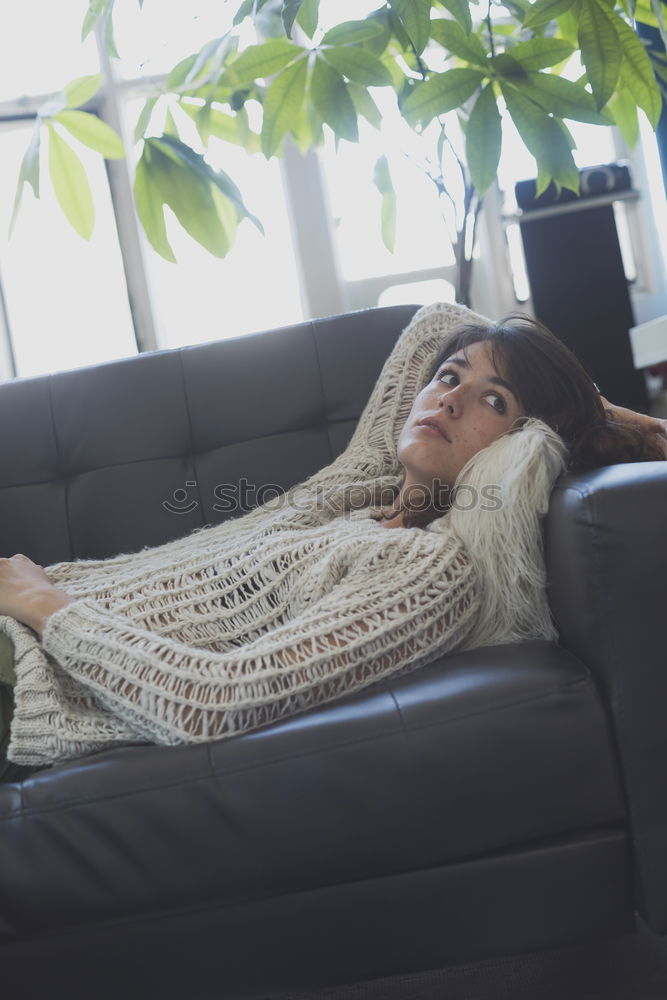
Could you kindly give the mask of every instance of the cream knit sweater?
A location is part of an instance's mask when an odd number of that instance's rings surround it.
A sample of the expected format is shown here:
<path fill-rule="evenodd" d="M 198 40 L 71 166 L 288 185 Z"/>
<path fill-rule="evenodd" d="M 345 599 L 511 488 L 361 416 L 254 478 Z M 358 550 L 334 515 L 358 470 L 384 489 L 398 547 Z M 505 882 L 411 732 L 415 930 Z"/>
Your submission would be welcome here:
<path fill-rule="evenodd" d="M 455 510 L 423 529 L 385 529 L 370 516 L 382 490 L 398 485 L 396 439 L 446 331 L 474 315 L 459 306 L 439 305 L 422 308 L 392 351 L 346 452 L 284 500 L 159 547 L 106 560 L 56 564 L 46 570 L 51 580 L 76 598 L 48 619 L 41 643 L 30 630 L 9 618 L 0 618 L 0 628 L 10 635 L 16 650 L 15 712 L 8 758 L 19 764 L 42 765 L 129 743 L 180 744 L 231 736 L 306 710 L 403 671 L 415 669 L 453 648 L 554 635 L 545 599 L 539 521 L 563 461 L 563 442 L 538 422 L 493 444 L 468 465 L 463 479 L 475 490 L 492 483 L 502 491 L 501 510 Z"/>

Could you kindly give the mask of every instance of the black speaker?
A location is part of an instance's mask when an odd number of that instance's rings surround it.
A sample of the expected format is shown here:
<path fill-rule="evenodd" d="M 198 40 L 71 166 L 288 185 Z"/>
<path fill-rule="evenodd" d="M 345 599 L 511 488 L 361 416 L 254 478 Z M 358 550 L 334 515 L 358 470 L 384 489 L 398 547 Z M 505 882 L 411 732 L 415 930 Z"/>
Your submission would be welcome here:
<path fill-rule="evenodd" d="M 648 405 L 644 375 L 634 369 L 628 329 L 635 325 L 621 253 L 612 202 L 614 193 L 631 191 L 631 178 L 626 164 L 609 164 L 580 171 L 583 197 L 564 190 L 558 195 L 552 187 L 535 199 L 535 181 L 521 181 L 515 186 L 517 201 L 523 211 L 519 219 L 535 315 L 574 351 L 611 403 L 645 411 Z"/>

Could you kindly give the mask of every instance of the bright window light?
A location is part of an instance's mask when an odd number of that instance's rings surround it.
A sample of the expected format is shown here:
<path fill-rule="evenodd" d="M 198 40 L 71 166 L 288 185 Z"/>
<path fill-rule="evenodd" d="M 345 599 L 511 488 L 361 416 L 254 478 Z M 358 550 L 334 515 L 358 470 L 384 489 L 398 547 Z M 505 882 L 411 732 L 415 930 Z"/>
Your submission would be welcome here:
<path fill-rule="evenodd" d="M 359 144 L 340 142 L 337 153 L 331 135 L 323 153 L 323 158 L 342 273 L 345 280 L 356 280 L 386 274 L 393 274 L 453 264 L 454 258 L 450 236 L 443 215 L 447 199 L 440 201 L 435 184 L 427 175 L 425 158 L 435 150 L 435 144 L 417 136 L 388 105 L 394 99 L 376 89 L 374 96 L 389 114 L 380 132 L 361 120 Z M 396 245 L 393 254 L 383 245 L 381 229 L 381 196 L 373 181 L 374 167 L 380 156 L 386 156 L 397 197 Z"/>
<path fill-rule="evenodd" d="M 8 232 L 20 162 L 29 141 L 32 125 L 20 124 L 0 129 L 0 268 L 18 375 L 29 376 L 106 361 L 137 353 L 107 179 L 103 164 L 91 151 L 77 144 L 77 152 L 84 163 L 91 183 L 97 216 L 94 234 L 89 243 L 78 236 L 65 219 L 54 197 L 46 194 L 50 182 L 45 170 L 41 179 L 43 196 L 38 203 L 27 186 L 13 234 L 9 237 Z"/>
<path fill-rule="evenodd" d="M 212 138 L 206 160 L 216 169 L 223 169 L 238 182 L 247 208 L 261 220 L 265 230 L 265 237 L 246 219 L 239 225 L 236 243 L 227 257 L 219 260 L 188 237 L 167 208 L 167 235 L 178 262 L 176 266 L 157 254 L 146 241 L 146 256 L 160 346 L 167 347 L 198 343 L 298 322 L 303 319 L 296 256 L 293 246 L 279 166 L 276 160 L 267 162 L 261 154 L 249 155 L 242 149 Z M 132 101 L 126 106 L 131 130 L 143 102 Z"/>
<path fill-rule="evenodd" d="M 178 61 L 200 50 L 205 43 L 225 33 L 231 28 L 235 10 L 221 0 L 198 0 L 194 5 L 187 0 L 145 0 L 141 10 L 136 2 L 129 3 L 125 1 L 114 6 L 114 22 L 117 45 L 121 58 L 116 64 L 120 76 L 131 79 L 145 75 L 167 74 Z"/>
<path fill-rule="evenodd" d="M 87 0 L 67 0 L 61 3 L 50 0 L 22 0 L 18 2 L 3 5 L 2 29 L 0 33 L 0 101 L 15 99 L 25 95 L 39 95 L 58 90 L 76 76 L 98 73 L 99 67 L 95 38 L 91 36 L 81 44 L 81 28 L 88 5 Z"/>

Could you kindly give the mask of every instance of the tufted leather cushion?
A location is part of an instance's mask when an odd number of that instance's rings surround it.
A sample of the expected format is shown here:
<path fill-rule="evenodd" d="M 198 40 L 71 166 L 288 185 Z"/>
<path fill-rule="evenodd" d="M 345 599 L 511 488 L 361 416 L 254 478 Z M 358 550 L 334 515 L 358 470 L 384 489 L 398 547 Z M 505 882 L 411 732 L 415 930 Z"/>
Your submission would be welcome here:
<path fill-rule="evenodd" d="M 106 752 L 77 763 L 58 766 L 17 787 L 0 788 L 0 826 L 21 822 L 11 840 L 12 863 L 1 877 L 4 923 L 0 920 L 0 940 L 123 917 L 136 917 L 168 907 L 202 905 L 217 898 L 233 904 L 466 861 L 572 835 L 618 823 L 625 815 L 603 715 L 589 673 L 572 657 L 545 641 L 493 648 L 448 656 L 443 663 L 240 738 L 181 748 L 143 747 Z M 75 842 L 75 852 L 61 849 Z"/>
<path fill-rule="evenodd" d="M 402 305 L 309 322 L 279 330 L 171 351 L 157 352 L 73 372 L 2 384 L 0 395 L 0 555 L 21 551 L 43 565 L 78 558 L 100 558 L 161 543 L 239 511 L 240 501 L 254 507 L 258 488 L 274 486 L 283 491 L 329 463 L 346 445 L 389 351 L 418 307 Z M 239 501 L 235 510 L 227 510 L 229 496 Z"/>

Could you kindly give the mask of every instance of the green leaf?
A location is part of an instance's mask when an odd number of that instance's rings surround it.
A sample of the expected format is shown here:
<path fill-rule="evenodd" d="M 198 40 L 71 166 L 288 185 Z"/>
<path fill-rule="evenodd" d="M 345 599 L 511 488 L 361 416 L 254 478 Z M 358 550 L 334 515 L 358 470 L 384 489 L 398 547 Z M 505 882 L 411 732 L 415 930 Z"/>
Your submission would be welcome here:
<path fill-rule="evenodd" d="M 228 33 L 213 39 L 206 43 L 196 55 L 185 76 L 180 82 L 179 89 L 192 92 L 211 82 L 215 82 L 220 75 L 223 66 L 227 59 L 235 54 L 238 47 L 238 38 Z"/>
<path fill-rule="evenodd" d="M 606 8 L 595 0 L 581 0 L 578 37 L 582 58 L 598 109 L 602 108 L 614 92 L 619 76 L 622 58 L 622 51 L 617 30 Z"/>
<path fill-rule="evenodd" d="M 440 0 L 441 3 L 461 26 L 468 36 L 472 30 L 472 19 L 470 11 L 470 3 L 466 0 Z"/>
<path fill-rule="evenodd" d="M 322 58 L 317 57 L 313 71 L 310 92 L 313 104 L 322 121 L 329 125 L 337 137 L 354 142 L 358 141 L 357 112 L 342 76 Z"/>
<path fill-rule="evenodd" d="M 381 156 L 376 163 L 374 170 L 374 183 L 382 197 L 381 206 L 381 230 L 383 242 L 389 252 L 394 253 L 396 233 L 396 196 L 386 156 Z"/>
<path fill-rule="evenodd" d="M 97 93 L 101 85 L 102 79 L 101 74 L 94 74 L 80 77 L 73 80 L 64 87 L 64 92 L 66 99 L 66 106 L 69 108 L 76 108 L 86 103 Z"/>
<path fill-rule="evenodd" d="M 150 147 L 151 181 L 163 203 L 169 206 L 185 230 L 206 249 L 215 256 L 224 257 L 230 249 L 230 241 L 219 217 L 209 182 L 183 161 L 164 151 L 161 145 L 168 136 L 158 139 L 146 139 L 146 145 Z"/>
<path fill-rule="evenodd" d="M 238 214 L 234 205 L 220 190 L 217 186 L 212 186 L 211 191 L 218 216 L 225 232 L 231 249 L 236 239 L 239 220 Z"/>
<path fill-rule="evenodd" d="M 532 4 L 523 24 L 524 29 L 533 29 L 548 23 L 572 7 L 576 0 L 537 0 Z"/>
<path fill-rule="evenodd" d="M 233 205 L 237 213 L 238 218 L 248 218 L 263 235 L 263 227 L 260 221 L 246 208 L 239 189 L 229 176 L 222 170 L 214 170 L 204 159 L 189 146 L 178 139 L 167 135 L 150 140 L 152 147 L 171 157 L 177 164 L 184 166 L 199 177 L 202 181 L 217 188 Z"/>
<path fill-rule="evenodd" d="M 511 14 L 513 19 L 521 25 L 522 25 L 531 8 L 530 0 L 506 0 L 504 5 Z M 498 24 L 494 26 L 494 33 L 498 31 L 502 33 L 507 33 L 508 24 Z M 516 30 L 516 23 L 510 32 L 511 33 Z"/>
<path fill-rule="evenodd" d="M 181 88 L 196 62 L 197 58 L 197 52 L 183 59 L 172 68 L 167 77 L 166 86 L 167 91 L 176 91 Z"/>
<path fill-rule="evenodd" d="M 502 130 L 501 119 L 492 83 L 488 83 L 479 95 L 471 112 L 466 131 L 466 157 L 472 181 L 479 194 L 483 194 L 491 185 L 496 177 L 501 150 L 502 138 Z"/>
<path fill-rule="evenodd" d="M 101 20 L 103 27 L 103 38 L 105 50 L 110 57 L 118 59 L 119 55 L 115 42 L 112 15 L 112 8 L 113 0 L 106 13 Z"/>
<path fill-rule="evenodd" d="M 578 17 L 574 6 L 556 19 L 558 37 L 571 43 L 574 49 L 578 49 Z"/>
<path fill-rule="evenodd" d="M 261 137 L 263 154 L 268 158 L 278 150 L 285 135 L 298 115 L 303 104 L 308 70 L 307 57 L 303 57 L 280 72 L 273 80 L 267 90 L 264 101 L 263 122 Z"/>
<path fill-rule="evenodd" d="M 153 96 L 146 99 L 136 124 L 133 137 L 136 144 L 144 135 L 149 123 L 153 110 L 158 99 L 158 96 Z"/>
<path fill-rule="evenodd" d="M 575 46 L 563 39 L 553 38 L 534 38 L 527 41 L 521 42 L 514 46 L 509 54 L 511 59 L 519 63 L 522 69 L 532 71 L 556 65 L 569 57 L 573 53 Z"/>
<path fill-rule="evenodd" d="M 334 47 L 321 50 L 322 54 L 338 73 L 357 83 L 367 86 L 392 86 L 392 78 L 389 72 L 380 60 L 375 56 L 359 47 Z"/>
<path fill-rule="evenodd" d="M 333 27 L 326 32 L 321 41 L 321 45 L 345 45 L 366 42 L 377 38 L 384 33 L 384 25 L 377 19 L 355 20 L 343 22 Z"/>
<path fill-rule="evenodd" d="M 194 61 L 190 67 L 184 80 L 182 82 L 184 86 L 193 83 L 204 71 L 215 55 L 223 39 L 219 37 L 211 40 L 204 45 L 196 55 Z"/>
<path fill-rule="evenodd" d="M 243 0 L 233 19 L 233 26 L 236 26 L 253 13 L 255 4 L 253 0 Z"/>
<path fill-rule="evenodd" d="M 96 19 L 93 12 L 90 7 L 86 12 L 82 25 L 81 34 L 81 42 L 84 42 L 94 27 Z"/>
<path fill-rule="evenodd" d="M 623 54 L 620 76 L 621 87 L 625 87 L 634 98 L 637 104 L 646 114 L 653 128 L 656 128 L 660 119 L 663 105 L 662 98 L 649 57 L 644 46 L 634 30 L 619 17 L 615 16 L 616 29 Z"/>
<path fill-rule="evenodd" d="M 487 53 L 477 35 L 473 34 L 466 34 L 463 28 L 455 21 L 448 19 L 440 18 L 431 21 L 431 37 L 454 56 L 484 67 L 487 67 Z"/>
<path fill-rule="evenodd" d="M 107 159 L 122 159 L 125 154 L 121 139 L 112 128 L 93 114 L 76 110 L 65 110 L 52 117 L 62 125 L 79 141 L 98 152 Z"/>
<path fill-rule="evenodd" d="M 599 125 L 607 125 L 612 124 L 609 116 L 598 111 L 592 96 L 581 83 L 575 83 L 552 73 L 529 72 L 524 74 L 508 77 L 508 81 L 522 91 L 545 111 L 559 117 Z"/>
<path fill-rule="evenodd" d="M 294 22 L 299 12 L 304 0 L 283 0 L 281 14 L 285 32 L 288 37 L 291 37 L 292 30 Z"/>
<path fill-rule="evenodd" d="M 23 189 L 26 182 L 31 185 L 35 197 L 39 198 L 40 177 L 39 170 L 39 161 L 41 130 L 41 122 L 37 120 L 33 128 L 30 142 L 22 159 L 9 229 L 10 235 L 13 230 L 22 198 Z"/>
<path fill-rule="evenodd" d="M 138 215 L 149 241 L 158 254 L 168 261 L 176 263 L 176 259 L 167 237 L 163 203 L 151 173 L 150 148 L 146 143 L 135 172 L 134 191 L 134 197 Z"/>
<path fill-rule="evenodd" d="M 290 128 L 290 134 L 299 151 L 304 155 L 313 149 L 322 145 L 324 141 L 324 136 L 322 124 L 311 103 L 302 108 Z"/>
<path fill-rule="evenodd" d="M 195 104 L 190 104 L 182 100 L 179 105 L 191 118 L 194 122 L 200 137 L 203 145 L 207 148 L 211 134 L 211 129 L 210 124 L 213 110 L 210 101 L 205 101 L 203 105 Z M 236 126 L 235 115 L 227 116 L 234 125 L 234 133 L 236 137 Z"/>
<path fill-rule="evenodd" d="M 564 121 L 559 118 L 554 119 L 560 128 L 564 135 L 568 143 L 570 149 L 573 150 L 577 149 L 577 144 L 574 139 L 570 131 Z"/>
<path fill-rule="evenodd" d="M 663 45 L 667 49 L 667 30 L 665 22 L 664 9 L 664 5 L 663 0 L 651 0 L 651 8 L 657 22 Z"/>
<path fill-rule="evenodd" d="M 365 47 L 375 55 L 380 56 L 384 54 L 389 46 L 393 36 L 392 19 L 392 13 L 387 7 L 383 7 L 369 15 L 366 19 L 365 23 L 374 29 L 375 33 L 370 37 L 362 41 Z"/>
<path fill-rule="evenodd" d="M 163 133 L 178 137 L 179 135 L 179 131 L 173 115 L 171 107 L 167 107 L 165 118 L 165 122 L 163 130 Z"/>
<path fill-rule="evenodd" d="M 399 95 L 406 81 L 406 77 L 403 69 L 399 62 L 391 51 L 383 53 L 381 61 L 390 74 L 392 81 L 392 85 Z"/>
<path fill-rule="evenodd" d="M 65 141 L 57 132 L 51 123 L 47 123 L 49 134 L 49 167 L 51 179 L 56 196 L 62 210 L 69 222 L 84 239 L 89 240 L 93 232 L 95 217 L 94 205 L 87 176 L 79 158 Z"/>
<path fill-rule="evenodd" d="M 557 183 L 573 191 L 579 191 L 579 174 L 573 159 L 569 143 L 563 131 L 556 120 L 548 115 L 532 101 L 507 84 L 503 83 L 501 85 L 507 108 L 525 145 L 536 161 L 540 174 L 551 178 Z"/>
<path fill-rule="evenodd" d="M 310 39 L 312 38 L 318 26 L 319 16 L 319 0 L 305 0 L 302 4 L 296 19 L 299 25 Z"/>
<path fill-rule="evenodd" d="M 267 42 L 247 48 L 230 66 L 228 72 L 236 87 L 248 85 L 258 78 L 266 79 L 273 76 L 304 52 L 303 48 L 283 38 L 271 40 Z"/>
<path fill-rule="evenodd" d="M 426 81 L 417 84 L 404 102 L 402 109 L 405 118 L 411 125 L 417 122 L 428 123 L 435 117 L 460 107 L 470 98 L 480 85 L 484 77 L 484 72 L 466 68 L 455 68 L 440 74 L 434 74 Z"/>
<path fill-rule="evenodd" d="M 624 86 L 616 91 L 609 103 L 609 108 L 620 131 L 628 147 L 634 148 L 638 140 L 639 134 L 639 127 L 636 102 Z"/>
<path fill-rule="evenodd" d="M 374 128 L 379 129 L 382 123 L 382 115 L 375 102 L 366 89 L 352 82 L 348 83 L 348 91 L 354 103 L 357 113 L 366 119 Z"/>
<path fill-rule="evenodd" d="M 429 40 L 431 23 L 430 18 L 431 0 L 388 0 L 390 7 L 399 20 L 403 28 L 407 34 L 417 54 L 421 54 Z"/>
<path fill-rule="evenodd" d="M 256 0 L 253 15 L 253 26 L 258 36 L 265 39 L 274 38 L 282 38 L 286 35 L 285 24 L 282 15 L 281 0 Z"/>
<path fill-rule="evenodd" d="M 249 129 L 247 112 L 243 109 L 232 115 L 212 107 L 208 104 L 202 105 L 192 104 L 182 101 L 180 106 L 195 122 L 203 142 L 207 144 L 209 137 L 214 136 L 223 140 L 244 147 L 248 153 L 257 153 L 261 148 L 259 135 Z"/>
<path fill-rule="evenodd" d="M 551 175 L 546 171 L 538 167 L 537 172 L 536 187 L 535 196 L 538 197 L 546 191 L 552 181 Z M 560 194 L 561 186 L 557 184 L 554 184 L 556 191 L 556 195 Z"/>
<path fill-rule="evenodd" d="M 89 0 L 89 6 L 83 21 L 81 40 L 84 41 L 85 39 L 99 21 L 110 13 L 114 0 Z"/>

